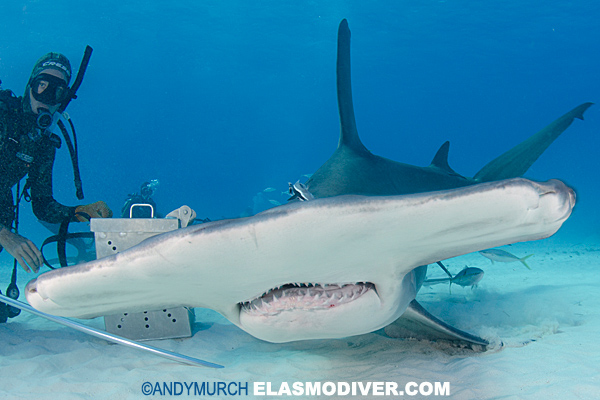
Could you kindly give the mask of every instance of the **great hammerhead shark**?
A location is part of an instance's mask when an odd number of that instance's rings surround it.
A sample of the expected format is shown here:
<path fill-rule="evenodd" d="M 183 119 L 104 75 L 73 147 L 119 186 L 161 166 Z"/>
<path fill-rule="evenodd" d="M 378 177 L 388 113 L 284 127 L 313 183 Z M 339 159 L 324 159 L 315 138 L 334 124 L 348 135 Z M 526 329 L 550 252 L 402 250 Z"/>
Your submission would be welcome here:
<path fill-rule="evenodd" d="M 350 32 L 347 21 L 343 19 L 338 29 L 337 68 L 337 94 L 341 128 L 338 146 L 333 154 L 311 177 L 305 185 L 314 198 L 319 198 L 350 194 L 363 195 L 392 195 L 411 194 L 456 188 L 486 182 L 495 181 L 523 176 L 530 167 L 541 155 L 571 124 L 575 118 L 583 120 L 583 114 L 593 103 L 583 103 L 565 114 L 523 142 L 488 163 L 472 178 L 460 175 L 451 168 L 448 163 L 449 141 L 445 142 L 435 155 L 430 165 L 423 167 L 397 162 L 371 153 L 362 143 L 358 134 L 353 105 L 351 79 Z M 396 322 L 412 330 L 420 330 L 419 336 L 435 336 L 483 344 L 484 340 L 452 328 L 428 313 L 414 299 L 401 319 Z M 416 270 L 419 278 L 418 288 L 426 275 L 427 267 L 423 266 Z M 433 335 L 430 330 L 437 331 Z"/>
<path fill-rule="evenodd" d="M 125 251 L 90 262 L 45 273 L 30 282 L 25 290 L 28 302 L 38 310 L 62 316 L 83 318 L 180 306 L 211 308 L 219 312 L 240 328 L 261 339 L 273 342 L 344 337 L 370 332 L 387 326 L 403 314 L 411 317 L 410 321 L 433 328 L 447 337 L 485 345 L 486 341 L 448 326 L 426 312 L 414 300 L 424 278 L 428 264 L 455 256 L 515 242 L 545 238 L 555 233 L 571 213 L 575 200 L 574 192 L 558 180 L 540 183 L 518 178 L 487 182 L 520 175 L 563 130 L 590 105 L 582 105 L 530 139 L 489 164 L 474 178 L 465 178 L 453 172 L 447 164 L 447 145 L 443 146 L 431 166 L 422 168 L 394 162 L 371 154 L 359 140 L 353 113 L 350 78 L 350 32 L 344 19 L 340 25 L 338 44 L 338 97 L 342 129 L 338 148 L 332 157 L 307 183 L 314 196 L 304 195 L 310 201 L 293 202 L 250 217 L 210 222 L 154 236 Z"/>

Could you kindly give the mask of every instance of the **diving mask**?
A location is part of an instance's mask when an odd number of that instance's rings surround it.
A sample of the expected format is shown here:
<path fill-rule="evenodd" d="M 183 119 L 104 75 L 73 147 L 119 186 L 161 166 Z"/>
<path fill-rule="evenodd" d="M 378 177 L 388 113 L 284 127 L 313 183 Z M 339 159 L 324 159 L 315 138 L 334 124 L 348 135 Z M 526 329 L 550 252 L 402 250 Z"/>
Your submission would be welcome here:
<path fill-rule="evenodd" d="M 32 80 L 31 85 L 31 93 L 36 100 L 47 105 L 52 106 L 62 103 L 67 98 L 69 91 L 68 85 L 66 81 L 53 75 L 41 73 Z"/>

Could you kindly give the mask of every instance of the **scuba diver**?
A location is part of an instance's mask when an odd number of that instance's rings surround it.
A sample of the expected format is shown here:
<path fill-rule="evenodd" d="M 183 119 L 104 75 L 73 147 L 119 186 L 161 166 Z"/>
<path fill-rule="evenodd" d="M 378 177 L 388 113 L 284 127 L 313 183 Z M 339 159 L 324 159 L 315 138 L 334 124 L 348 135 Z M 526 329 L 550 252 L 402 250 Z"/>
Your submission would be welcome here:
<path fill-rule="evenodd" d="M 0 90 L 0 251 L 4 248 L 16 260 L 13 272 L 13 282 L 15 278 L 17 261 L 26 272 L 37 272 L 44 261 L 39 249 L 32 241 L 17 233 L 18 221 L 18 205 L 21 198 L 31 202 L 33 211 L 37 218 L 48 223 L 57 224 L 67 220 L 74 222 L 87 222 L 91 218 L 108 218 L 112 216 L 112 212 L 105 202 L 99 201 L 92 204 L 76 206 L 65 206 L 53 198 L 52 173 L 56 150 L 61 147 L 62 140 L 52 131 L 58 124 L 69 147 L 74 166 L 78 199 L 83 198 L 76 159 L 65 127 L 60 120 L 68 117 L 63 112 L 70 100 L 76 97 L 75 92 L 81 81 L 91 50 L 88 45 L 82 65 L 73 86 L 68 86 L 71 79 L 71 67 L 68 59 L 60 53 L 47 53 L 36 62 L 22 97 L 16 97 L 11 90 Z M 16 207 L 11 189 L 17 185 Z M 20 193 L 20 182 L 27 175 L 27 179 L 23 189 Z M 0 307 L 0 323 L 2 316 L 2 303 Z"/>
<path fill-rule="evenodd" d="M 161 218 L 156 212 L 157 205 L 152 198 L 159 185 L 159 181 L 157 179 L 153 179 L 142 184 L 140 188 L 140 193 L 129 194 L 122 208 L 121 213 L 121 218 L 154 218 L 152 217 Z"/>

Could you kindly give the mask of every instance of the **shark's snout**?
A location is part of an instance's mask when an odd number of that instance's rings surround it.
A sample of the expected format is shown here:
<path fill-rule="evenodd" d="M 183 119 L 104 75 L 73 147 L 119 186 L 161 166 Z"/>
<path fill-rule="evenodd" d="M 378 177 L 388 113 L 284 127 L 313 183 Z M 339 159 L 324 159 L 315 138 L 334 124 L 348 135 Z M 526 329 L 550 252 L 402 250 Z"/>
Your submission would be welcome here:
<path fill-rule="evenodd" d="M 56 314 L 57 310 L 61 311 L 61 307 L 57 305 L 54 301 L 43 294 L 43 289 L 39 290 L 38 286 L 38 282 L 37 277 L 29 282 L 26 286 L 25 291 L 25 295 L 28 302 L 31 306 L 39 310 L 43 310 L 50 314 Z"/>
<path fill-rule="evenodd" d="M 37 287 L 37 278 L 35 278 L 28 282 L 25 289 L 26 296 L 28 300 L 29 302 L 30 300 L 30 296 L 31 298 L 35 297 L 39 297 L 39 295 Z"/>
<path fill-rule="evenodd" d="M 576 203 L 576 195 L 574 190 L 561 181 L 553 179 L 543 183 L 537 183 L 540 200 L 540 205 L 544 205 L 548 206 L 550 210 L 554 210 L 555 221 L 564 221 L 569 217 Z"/>

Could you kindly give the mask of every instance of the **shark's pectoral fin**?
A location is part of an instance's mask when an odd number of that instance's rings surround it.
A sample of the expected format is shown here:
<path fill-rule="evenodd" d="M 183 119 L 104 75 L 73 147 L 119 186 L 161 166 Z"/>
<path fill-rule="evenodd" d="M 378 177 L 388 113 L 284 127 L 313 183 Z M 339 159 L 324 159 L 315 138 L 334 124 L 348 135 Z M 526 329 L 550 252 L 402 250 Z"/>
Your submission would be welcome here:
<path fill-rule="evenodd" d="M 414 299 L 409 305 L 404 314 L 397 320 L 385 328 L 385 333 L 391 337 L 408 337 L 420 339 L 433 340 L 439 339 L 478 345 L 484 346 L 484 351 L 489 344 L 489 342 L 479 337 L 452 327 L 434 316 L 426 310 Z"/>
<path fill-rule="evenodd" d="M 484 166 L 474 177 L 475 181 L 485 182 L 512 178 L 524 175 L 531 166 L 548 147 L 559 137 L 562 132 L 568 128 L 575 118 L 583 120 L 583 113 L 594 103 L 583 103 L 562 116 L 523 142 L 501 155 Z"/>

